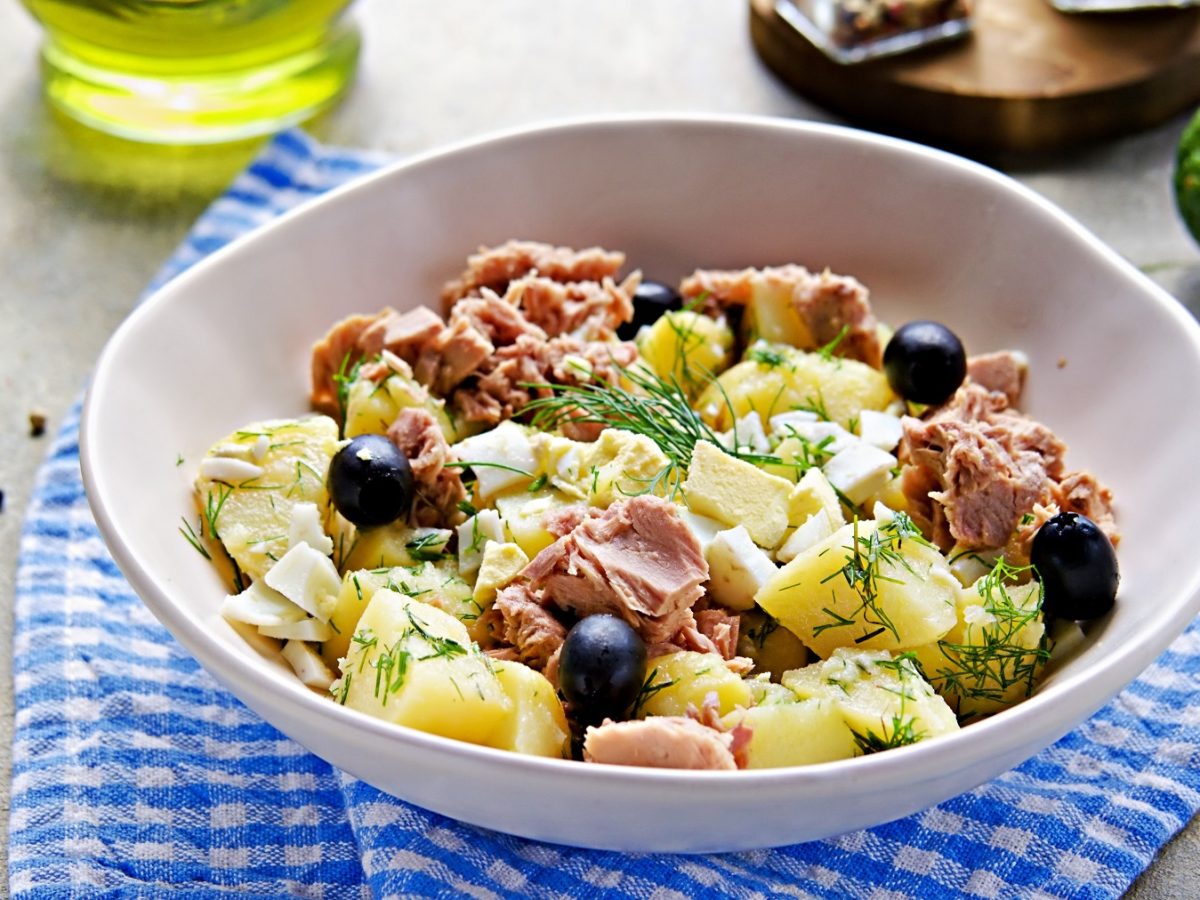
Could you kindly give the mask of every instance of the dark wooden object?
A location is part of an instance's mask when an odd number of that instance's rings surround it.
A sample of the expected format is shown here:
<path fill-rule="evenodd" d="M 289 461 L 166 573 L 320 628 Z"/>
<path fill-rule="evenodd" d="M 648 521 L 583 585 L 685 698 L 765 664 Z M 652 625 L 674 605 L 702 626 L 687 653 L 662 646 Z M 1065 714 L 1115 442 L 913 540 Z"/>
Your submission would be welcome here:
<path fill-rule="evenodd" d="M 852 122 L 959 149 L 981 151 L 1039 151 L 1054 150 L 1155 125 L 1200 102 L 1200 9 L 1081 15 L 1060 14 L 1044 0 L 977 0 L 974 31 L 966 40 L 930 46 L 911 53 L 847 67 L 830 60 L 775 13 L 773 0 L 751 0 L 751 35 L 757 51 L 770 68 L 793 89 Z"/>

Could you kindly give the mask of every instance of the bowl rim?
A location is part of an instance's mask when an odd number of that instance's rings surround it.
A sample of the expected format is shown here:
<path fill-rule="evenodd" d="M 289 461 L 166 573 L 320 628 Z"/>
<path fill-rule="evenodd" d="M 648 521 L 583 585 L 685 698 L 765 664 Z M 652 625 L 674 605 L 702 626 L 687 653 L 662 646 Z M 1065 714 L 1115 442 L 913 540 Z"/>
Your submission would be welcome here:
<path fill-rule="evenodd" d="M 107 502 L 112 490 L 95 457 L 102 442 L 100 414 L 112 368 L 120 363 L 124 346 L 157 316 L 168 314 L 174 298 L 230 257 L 252 252 L 257 242 L 330 205 L 349 202 L 384 181 L 418 176 L 423 168 L 477 152 L 573 132 L 644 129 L 681 126 L 781 133 L 879 149 L 918 162 L 947 166 L 1009 194 L 1047 216 L 1174 319 L 1200 360 L 1200 326 L 1181 304 L 1064 211 L 1020 182 L 983 164 L 941 150 L 844 126 L 767 116 L 645 113 L 569 117 L 470 137 L 396 161 L 306 201 L 232 241 L 160 287 L 136 306 L 112 335 L 100 355 L 87 391 L 80 425 L 80 464 L 88 501 L 101 534 L 116 563 L 142 601 L 205 669 L 248 705 L 284 706 L 304 718 L 322 715 L 330 727 L 353 729 L 384 741 L 400 741 L 418 750 L 485 764 L 497 762 L 551 777 L 568 776 L 601 785 L 611 781 L 664 785 L 691 783 L 698 778 L 714 790 L 756 790 L 798 786 L 851 776 L 865 787 L 893 782 L 898 773 L 916 781 L 932 779 L 960 765 L 956 756 L 973 761 L 1010 756 L 1034 737 L 1039 745 L 1020 759 L 1033 757 L 1104 705 L 1166 649 L 1200 610 L 1200 559 L 1181 593 L 1187 596 L 1159 628 L 1134 635 L 1093 666 L 1066 675 L 1016 706 L 948 735 L 882 753 L 809 765 L 733 771 L 678 770 L 596 764 L 529 756 L 432 735 L 348 709 L 294 681 L 294 689 L 278 690 L 272 680 L 257 679 L 243 650 L 199 627 L 139 562 L 139 553 Z"/>

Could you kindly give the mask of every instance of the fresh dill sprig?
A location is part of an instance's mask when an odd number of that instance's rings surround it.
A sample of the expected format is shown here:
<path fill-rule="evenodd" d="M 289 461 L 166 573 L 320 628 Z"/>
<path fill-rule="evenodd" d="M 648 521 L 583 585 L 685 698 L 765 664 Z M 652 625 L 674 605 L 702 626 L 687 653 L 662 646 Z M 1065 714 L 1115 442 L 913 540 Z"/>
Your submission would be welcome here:
<path fill-rule="evenodd" d="M 212 556 L 204 546 L 201 538 L 187 518 L 181 517 L 183 524 L 179 529 L 180 534 L 186 539 L 190 545 L 207 560 L 212 561 Z M 201 521 L 200 526 L 203 531 L 203 522 Z"/>
<path fill-rule="evenodd" d="M 859 605 L 850 616 L 840 615 L 826 609 L 832 620 L 814 627 L 814 636 L 830 629 L 846 627 L 852 624 L 862 624 L 865 632 L 854 639 L 857 644 L 889 631 L 898 642 L 900 637 L 891 619 L 879 604 L 879 583 L 898 580 L 881 572 L 885 564 L 891 568 L 901 567 L 910 572 L 912 568 L 900 551 L 906 539 L 929 546 L 912 519 L 905 513 L 897 512 L 892 521 L 880 524 L 865 536 L 860 534 L 860 519 L 854 518 L 852 544 L 846 548 L 845 563 L 841 568 L 822 579 L 822 585 L 841 577 L 859 598 Z"/>
<path fill-rule="evenodd" d="M 769 369 L 787 366 L 791 368 L 789 359 L 784 351 L 764 342 L 760 341 L 749 347 L 742 356 L 745 361 L 752 361 Z"/>
<path fill-rule="evenodd" d="M 339 412 L 339 418 L 344 428 L 348 405 L 350 387 L 358 377 L 361 368 L 364 362 L 362 358 L 355 359 L 354 350 L 350 349 L 344 355 L 339 365 L 338 371 L 331 376 L 336 388 L 336 401 Z"/>
<path fill-rule="evenodd" d="M 836 350 L 850 332 L 850 324 L 844 324 L 836 336 L 828 343 L 819 348 L 816 353 L 827 361 L 832 361 Z"/>
<path fill-rule="evenodd" d="M 447 542 L 445 533 L 435 530 L 431 530 L 406 543 L 405 548 L 412 559 L 419 561 L 436 561 L 444 559 L 450 555 L 444 549 Z"/>
<path fill-rule="evenodd" d="M 906 713 L 906 702 L 917 699 L 908 691 L 908 683 L 913 680 L 919 680 L 921 676 L 915 653 L 910 651 L 894 658 L 878 660 L 874 665 L 894 673 L 900 685 L 898 690 L 887 689 L 899 697 L 898 711 L 890 718 L 890 724 L 881 717 L 880 721 L 882 734 L 878 734 L 868 727 L 863 733 L 851 728 L 857 750 L 862 756 L 916 743 L 926 737 L 925 732 L 916 730 L 916 717 Z"/>
<path fill-rule="evenodd" d="M 983 601 L 982 608 L 994 621 L 971 624 L 969 636 L 975 638 L 973 642 L 938 641 L 938 649 L 946 661 L 930 674 L 944 693 L 956 694 L 961 708 L 963 698 L 992 704 L 1002 702 L 1013 687 L 1022 687 L 1024 697 L 1031 696 L 1038 673 L 1050 657 L 1050 640 L 1044 632 L 1036 646 L 1031 647 L 1023 640 L 1027 627 L 1038 621 L 1044 596 L 1041 582 L 1035 580 L 1037 596 L 1033 603 L 1018 604 L 1008 589 L 1020 584 L 1033 567 L 1016 567 L 1000 558 L 986 577 L 977 581 L 977 592 Z"/>
<path fill-rule="evenodd" d="M 661 691 L 674 685 L 674 681 L 668 677 L 659 683 L 655 680 L 660 670 L 656 666 L 646 677 L 634 703 L 630 718 L 638 718 L 646 702 Z"/>
<path fill-rule="evenodd" d="M 483 461 L 449 461 L 444 463 L 444 467 L 449 468 L 476 468 L 485 467 L 499 469 L 522 475 L 529 478 L 534 478 L 533 473 L 521 468 L 503 463 Z"/>
<path fill-rule="evenodd" d="M 637 391 L 632 392 L 607 382 L 591 382 L 575 385 L 540 384 L 528 386 L 552 391 L 554 395 L 536 398 L 523 409 L 532 415 L 531 424 L 537 429 L 552 430 L 567 422 L 598 424 L 644 435 L 654 441 L 673 464 L 681 468 L 688 467 L 696 441 L 707 440 L 719 445 L 719 438 L 691 406 L 686 390 L 673 375 L 664 378 L 642 369 L 621 368 L 621 372 Z"/>

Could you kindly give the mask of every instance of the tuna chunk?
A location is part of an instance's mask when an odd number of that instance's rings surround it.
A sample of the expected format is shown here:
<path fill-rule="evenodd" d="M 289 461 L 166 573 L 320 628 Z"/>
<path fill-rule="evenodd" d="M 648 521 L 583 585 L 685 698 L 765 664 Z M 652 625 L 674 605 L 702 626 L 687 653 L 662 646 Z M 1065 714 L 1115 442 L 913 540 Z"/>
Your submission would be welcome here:
<path fill-rule="evenodd" d="M 650 644 L 647 649 L 649 658 L 661 656 L 682 651 L 717 654 L 724 658 L 729 669 L 738 674 L 746 674 L 754 668 L 754 660 L 736 655 L 736 649 L 740 620 L 737 616 L 720 609 L 700 610 L 688 610 L 681 618 L 681 626 L 668 641 Z"/>
<path fill-rule="evenodd" d="M 1067 475 L 1056 485 L 1055 496 L 1058 507 L 1064 512 L 1074 512 L 1090 519 L 1106 534 L 1114 545 L 1118 544 L 1120 536 L 1112 510 L 1112 491 L 1100 483 L 1090 472 L 1075 472 Z"/>
<path fill-rule="evenodd" d="M 424 306 L 419 306 L 402 314 L 386 308 L 363 334 L 359 342 L 359 348 L 366 359 L 386 349 L 407 363 L 412 369 L 417 380 L 427 387 L 433 383 L 438 361 L 437 343 L 445 329 L 445 324 L 436 313 Z"/>
<path fill-rule="evenodd" d="M 997 548 L 1005 545 L 1024 515 L 1031 512 L 1036 504 L 1047 505 L 1054 500 L 1055 480 L 1061 476 L 1066 445 L 1044 426 L 1009 408 L 1004 395 L 970 384 L 959 389 L 951 402 L 924 421 L 906 416 L 900 456 L 907 463 L 902 482 L 914 519 L 944 551 L 955 543 L 971 548 Z"/>
<path fill-rule="evenodd" d="M 415 498 L 412 516 L 415 523 L 423 526 L 442 527 L 456 524 L 464 518 L 457 505 L 467 497 L 458 471 L 444 467 L 450 456 L 449 446 L 436 420 L 427 410 L 416 408 L 402 409 L 386 434 L 388 438 L 408 459 L 414 476 Z"/>
<path fill-rule="evenodd" d="M 543 591 L 548 601 L 581 617 L 606 612 L 627 620 L 649 645 L 668 641 L 690 618 L 690 609 L 703 593 L 702 583 L 708 578 L 708 567 L 695 536 L 683 522 L 673 504 L 654 496 L 642 496 L 616 502 L 600 516 L 585 519 L 569 533 L 539 553 L 522 572 L 533 589 Z"/>
<path fill-rule="evenodd" d="M 651 717 L 646 719 L 621 722 L 605 721 L 600 727 L 588 727 L 584 740 L 584 759 L 588 762 L 661 768 L 735 770 L 737 766 L 732 750 L 734 736 L 710 728 L 689 717 Z"/>
<path fill-rule="evenodd" d="M 790 292 L 790 302 L 809 335 L 801 349 L 816 349 L 830 343 L 846 328 L 847 332 L 835 351 L 837 355 L 859 360 L 878 369 L 881 365 L 883 348 L 877 333 L 877 322 L 870 307 L 867 289 L 854 278 L 834 274 L 826 270 L 819 274 L 812 273 L 800 265 L 789 265 L 737 271 L 698 270 L 682 282 L 681 293 L 687 299 L 704 297 L 719 308 L 727 305 L 746 306 L 759 291 L 775 294 Z"/>
<path fill-rule="evenodd" d="M 557 282 L 601 281 L 615 276 L 625 261 L 624 254 L 593 247 L 578 251 L 565 247 L 556 247 L 544 243 L 512 240 L 496 248 L 481 247 L 479 252 L 468 258 L 466 272 L 444 286 L 442 298 L 447 310 L 460 298 L 479 294 L 483 288 L 488 288 L 503 295 L 509 283 L 533 272 Z"/>
<path fill-rule="evenodd" d="M 472 327 L 497 347 L 513 344 L 522 336 L 527 336 L 540 340 L 546 340 L 547 331 L 534 322 L 513 303 L 498 296 L 489 289 L 484 289 L 480 297 L 463 298 L 454 305 L 450 318 L 451 323 L 460 318 L 466 319 Z"/>
<path fill-rule="evenodd" d="M 498 592 L 493 608 L 499 614 L 501 621 L 500 638 L 515 648 L 516 654 L 521 661 L 539 670 L 546 669 L 552 658 L 556 658 L 566 636 L 567 630 L 542 603 L 537 595 L 526 583 L 518 582 L 502 589 Z"/>
<path fill-rule="evenodd" d="M 340 422 L 343 412 L 338 401 L 338 384 L 334 377 L 341 372 L 349 372 L 355 364 L 368 355 L 363 348 L 370 340 L 364 341 L 364 334 L 372 331 L 382 317 L 396 315 L 392 309 L 386 309 L 375 315 L 353 315 L 336 323 L 322 339 L 313 345 L 311 365 L 311 389 L 310 402 L 314 410 L 329 416 Z M 376 353 L 383 345 L 379 343 Z"/>
<path fill-rule="evenodd" d="M 589 340 L 612 340 L 618 326 L 632 319 L 633 312 L 632 297 L 641 281 L 641 273 L 634 273 L 618 285 L 610 276 L 596 281 L 562 283 L 540 275 L 528 275 L 510 282 L 504 300 L 520 309 L 524 316 L 551 336 L 569 334 Z"/>
<path fill-rule="evenodd" d="M 454 403 L 467 421 L 492 426 L 517 415 L 535 397 L 550 396 L 551 390 L 529 386 L 544 384 L 564 384 L 575 385 L 592 381 L 618 382 L 621 367 L 630 365 L 637 357 L 636 345 L 626 342 L 584 342 L 564 335 L 543 341 L 523 335 L 514 344 L 499 348 L 481 367 L 474 377 L 454 392 Z M 582 360 L 585 366 L 576 365 Z"/>
<path fill-rule="evenodd" d="M 1027 361 L 1023 355 L 1008 350 L 969 357 L 967 364 L 967 379 L 991 392 L 998 392 L 1004 394 L 1008 405 L 1015 408 L 1019 402 L 1027 370 Z"/>

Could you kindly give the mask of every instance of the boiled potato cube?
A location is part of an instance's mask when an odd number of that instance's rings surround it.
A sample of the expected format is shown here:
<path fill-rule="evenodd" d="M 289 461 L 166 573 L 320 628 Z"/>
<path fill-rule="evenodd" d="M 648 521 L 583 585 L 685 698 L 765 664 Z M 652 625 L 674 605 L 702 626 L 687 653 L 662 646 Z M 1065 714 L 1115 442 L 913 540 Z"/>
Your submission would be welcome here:
<path fill-rule="evenodd" d="M 911 653 L 895 658 L 885 651 L 869 651 L 840 648 L 824 661 L 785 674 L 782 680 L 802 701 L 823 700 L 837 707 L 859 754 L 868 754 L 904 745 L 959 730 L 957 719 L 945 702 L 922 677 Z"/>
<path fill-rule="evenodd" d="M 817 656 L 828 657 L 837 647 L 856 646 L 866 649 L 906 649 L 937 641 L 954 625 L 958 585 L 941 554 L 922 539 L 909 518 L 899 513 L 891 522 L 857 521 L 842 527 L 828 538 L 796 556 L 755 596 L 756 603 L 800 638 Z"/>
<path fill-rule="evenodd" d="M 411 566 L 448 557 L 444 549 L 451 537 L 451 532 L 445 529 L 413 528 L 401 522 L 395 522 L 384 525 L 357 530 L 343 564 L 343 570 L 355 570 L 367 568 L 389 568 L 399 566 Z"/>
<path fill-rule="evenodd" d="M 453 443 L 461 438 L 446 411 L 444 401 L 433 396 L 415 380 L 409 367 L 404 361 L 391 354 L 385 354 L 381 361 L 387 366 L 387 374 L 379 381 L 357 377 L 347 386 L 344 435 L 348 438 L 368 433 L 385 434 L 403 408 L 422 408 L 429 412 L 437 422 L 447 441 Z"/>
<path fill-rule="evenodd" d="M 785 672 L 802 667 L 809 661 L 808 651 L 797 637 L 761 610 L 753 609 L 741 613 L 737 654 L 754 660 L 756 673 L 767 673 L 777 681 Z"/>
<path fill-rule="evenodd" d="M 1012 571 L 1002 564 L 972 587 L 959 593 L 956 625 L 937 643 L 917 648 L 914 652 L 924 672 L 932 684 L 961 718 L 968 719 L 993 713 L 1029 697 L 1050 654 L 1041 609 L 1041 586 L 1038 581 L 1016 584 L 1007 575 Z"/>
<path fill-rule="evenodd" d="M 260 579 L 287 550 L 293 504 L 304 502 L 315 504 L 323 521 L 328 512 L 329 502 L 325 481 L 330 460 L 338 448 L 338 425 L 326 416 L 313 416 L 298 419 L 265 421 L 251 424 L 216 443 L 201 463 L 195 489 L 206 535 L 219 539 L 239 568 L 253 579 Z"/>
<path fill-rule="evenodd" d="M 372 597 L 359 622 L 334 695 L 341 703 L 378 718 L 450 738 L 481 744 L 490 743 L 512 713 L 514 704 L 487 658 L 472 644 L 463 624 L 440 609 L 391 590 L 380 590 Z"/>
<path fill-rule="evenodd" d="M 882 410 L 895 398 L 883 373 L 855 360 L 825 357 L 818 353 L 808 353 L 779 345 L 772 345 L 769 354 L 761 353 L 726 370 L 700 396 L 697 406 L 706 422 L 717 431 L 724 431 L 748 412 L 756 411 L 766 424 L 772 415 L 794 409 L 814 409 L 822 416 L 847 428 L 862 409 Z"/>
<path fill-rule="evenodd" d="M 495 507 L 501 518 L 507 535 L 531 559 L 555 541 L 555 536 L 542 526 L 543 515 L 554 509 L 570 505 L 576 501 L 549 487 L 532 493 L 522 488 L 496 497 L 494 501 Z"/>
<path fill-rule="evenodd" d="M 667 380 L 674 379 L 687 391 L 694 394 L 708 384 L 713 377 L 726 369 L 732 360 L 734 337 L 726 323 L 693 311 L 684 310 L 665 313 L 638 339 L 638 347 L 643 361 L 660 377 Z"/>
<path fill-rule="evenodd" d="M 754 699 L 748 684 L 726 666 L 724 659 L 719 654 L 681 651 L 654 658 L 648 664 L 649 674 L 634 709 L 634 716 L 643 718 L 652 715 L 685 716 L 689 703 L 700 710 L 708 693 L 715 692 L 718 698 L 719 712 L 723 715 L 738 706 L 749 707 Z"/>
<path fill-rule="evenodd" d="M 344 575 L 341 588 L 328 621 L 334 633 L 333 637 L 322 644 L 321 653 L 327 665 L 336 670 L 340 659 L 348 654 L 352 636 L 368 603 L 375 593 L 388 585 L 389 569 L 361 570 L 348 572 Z"/>
<path fill-rule="evenodd" d="M 327 663 L 335 667 L 339 658 L 346 656 L 360 618 L 377 590 L 388 589 L 399 592 L 446 612 L 462 623 L 472 640 L 485 643 L 489 637 L 481 620 L 483 608 L 474 602 L 471 586 L 456 574 L 451 563 L 436 564 L 427 562 L 408 567 L 396 567 L 353 571 L 346 574 L 329 620 L 334 636 L 322 645 L 322 654 Z"/>
<path fill-rule="evenodd" d="M 836 704 L 826 699 L 810 699 L 799 702 L 758 706 L 736 710 L 723 717 L 722 723 L 728 730 L 742 724 L 751 730 L 751 738 L 746 750 L 747 768 L 769 768 L 818 763 L 850 758 L 856 755 L 856 742 Z"/>
<path fill-rule="evenodd" d="M 505 661 L 492 664 L 497 676 L 513 705 L 508 716 L 489 741 L 490 746 L 530 755 L 563 758 L 569 758 L 569 731 L 564 709 L 553 686 L 542 674 L 520 663 Z"/>

